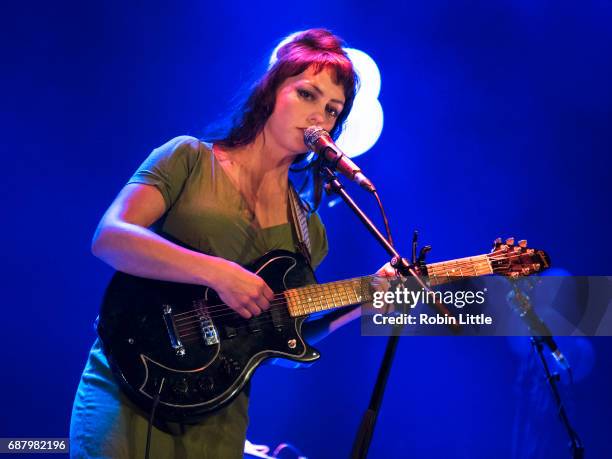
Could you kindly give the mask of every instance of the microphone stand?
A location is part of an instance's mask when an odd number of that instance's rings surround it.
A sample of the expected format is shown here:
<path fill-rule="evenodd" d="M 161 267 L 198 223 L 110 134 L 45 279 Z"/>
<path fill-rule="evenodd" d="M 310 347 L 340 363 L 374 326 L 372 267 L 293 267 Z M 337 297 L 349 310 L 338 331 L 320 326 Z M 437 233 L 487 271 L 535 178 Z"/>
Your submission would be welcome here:
<path fill-rule="evenodd" d="M 373 434 L 388 378 L 399 339 L 398 335 L 394 333 L 388 339 L 383 359 L 380 366 L 375 385 L 373 389 L 368 407 L 363 416 L 352 447 L 351 459 L 365 459 L 367 455 Z M 408 264 L 380 232 L 372 222 L 347 193 L 339 180 L 330 167 L 325 165 L 320 169 L 325 181 L 325 188 L 328 193 L 334 193 L 338 194 L 392 258 L 391 265 L 404 277 L 412 276 L 425 291 L 431 291 L 419 275 L 417 268 L 414 264 Z"/>
<path fill-rule="evenodd" d="M 582 459 L 584 456 L 584 446 L 578 435 L 571 425 L 568 417 L 557 386 L 560 377 L 558 373 L 551 373 L 550 368 L 543 352 L 543 348 L 546 343 L 547 337 L 550 339 L 551 334 L 547 327 L 542 324 L 543 328 L 541 327 L 537 330 L 535 326 L 529 325 L 530 330 L 546 333 L 546 336 L 534 335 L 530 337 L 531 344 L 538 355 L 543 367 L 546 379 L 551 389 L 555 403 L 557 407 L 557 411 L 570 440 L 569 446 L 573 459 Z M 529 297 L 518 287 L 517 283 L 511 280 L 513 299 L 518 307 L 521 316 L 533 308 Z M 571 369 L 567 367 L 569 373 L 571 379 Z M 560 360 L 553 354 L 554 358 Z M 534 288 L 532 284 L 530 288 Z"/>
<path fill-rule="evenodd" d="M 551 389 L 557 407 L 557 411 L 570 439 L 569 447 L 573 459 L 582 459 L 584 456 L 584 447 L 578 435 L 572 427 L 568 417 L 558 389 L 557 384 L 560 378 L 558 373 L 551 373 L 549 366 L 543 354 L 543 347 L 544 339 L 540 336 L 532 336 L 530 340 L 539 357 L 543 367 L 546 379 Z"/>

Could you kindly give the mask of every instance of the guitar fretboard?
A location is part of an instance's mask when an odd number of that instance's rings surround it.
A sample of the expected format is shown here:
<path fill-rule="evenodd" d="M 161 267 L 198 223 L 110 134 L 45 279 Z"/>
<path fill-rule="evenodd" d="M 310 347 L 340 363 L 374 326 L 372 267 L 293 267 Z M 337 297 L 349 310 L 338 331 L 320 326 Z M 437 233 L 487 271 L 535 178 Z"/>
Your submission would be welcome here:
<path fill-rule="evenodd" d="M 314 313 L 351 305 L 370 302 L 373 298 L 372 282 L 375 282 L 376 276 L 371 275 L 357 278 L 322 284 L 316 284 L 284 291 L 291 317 L 307 316 Z M 427 279 L 432 286 L 440 285 L 463 277 L 475 277 L 492 274 L 493 270 L 488 255 L 481 255 L 442 262 L 427 264 L 427 270 L 428 274 Z"/>

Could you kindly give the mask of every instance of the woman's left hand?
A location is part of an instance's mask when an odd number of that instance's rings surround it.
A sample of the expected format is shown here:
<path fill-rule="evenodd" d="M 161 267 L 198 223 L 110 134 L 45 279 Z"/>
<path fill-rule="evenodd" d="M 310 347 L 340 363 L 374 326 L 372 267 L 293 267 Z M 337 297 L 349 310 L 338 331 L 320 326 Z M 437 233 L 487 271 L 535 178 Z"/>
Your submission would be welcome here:
<path fill-rule="evenodd" d="M 394 268 L 391 266 L 390 262 L 388 262 L 382 266 L 375 274 L 376 276 L 387 277 L 392 277 L 396 276 L 396 272 Z"/>

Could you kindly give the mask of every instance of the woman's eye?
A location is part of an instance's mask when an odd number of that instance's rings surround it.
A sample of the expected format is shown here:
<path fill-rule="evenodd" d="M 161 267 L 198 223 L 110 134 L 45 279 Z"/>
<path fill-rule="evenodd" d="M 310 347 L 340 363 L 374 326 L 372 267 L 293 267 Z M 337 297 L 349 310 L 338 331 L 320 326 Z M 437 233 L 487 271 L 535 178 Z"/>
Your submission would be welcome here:
<path fill-rule="evenodd" d="M 327 112 L 328 110 L 329 115 L 335 118 L 339 115 L 338 111 L 334 108 L 332 107 L 328 107 Z"/>
<path fill-rule="evenodd" d="M 303 98 L 309 100 L 313 97 L 311 93 L 307 91 L 302 89 L 298 89 L 298 94 Z"/>

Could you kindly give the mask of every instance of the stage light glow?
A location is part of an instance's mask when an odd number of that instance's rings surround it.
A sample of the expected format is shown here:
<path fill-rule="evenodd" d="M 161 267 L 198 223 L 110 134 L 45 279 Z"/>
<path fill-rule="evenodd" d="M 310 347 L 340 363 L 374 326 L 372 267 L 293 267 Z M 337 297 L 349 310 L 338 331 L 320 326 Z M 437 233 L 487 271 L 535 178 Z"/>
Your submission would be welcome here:
<path fill-rule="evenodd" d="M 356 157 L 366 152 L 371 149 L 378 139 L 382 131 L 383 125 L 383 111 L 380 103 L 377 99 L 356 97 L 352 110 L 347 120 L 343 131 L 336 143 L 345 153 L 351 157 Z"/>
<path fill-rule="evenodd" d="M 384 118 L 382 107 L 378 99 L 381 86 L 381 76 L 378 67 L 373 59 L 363 51 L 352 48 L 344 48 L 353 63 L 360 80 L 360 87 L 355 99 L 352 110 L 346 121 L 344 130 L 336 143 L 349 157 L 356 157 L 368 151 L 377 141 L 382 131 Z"/>

